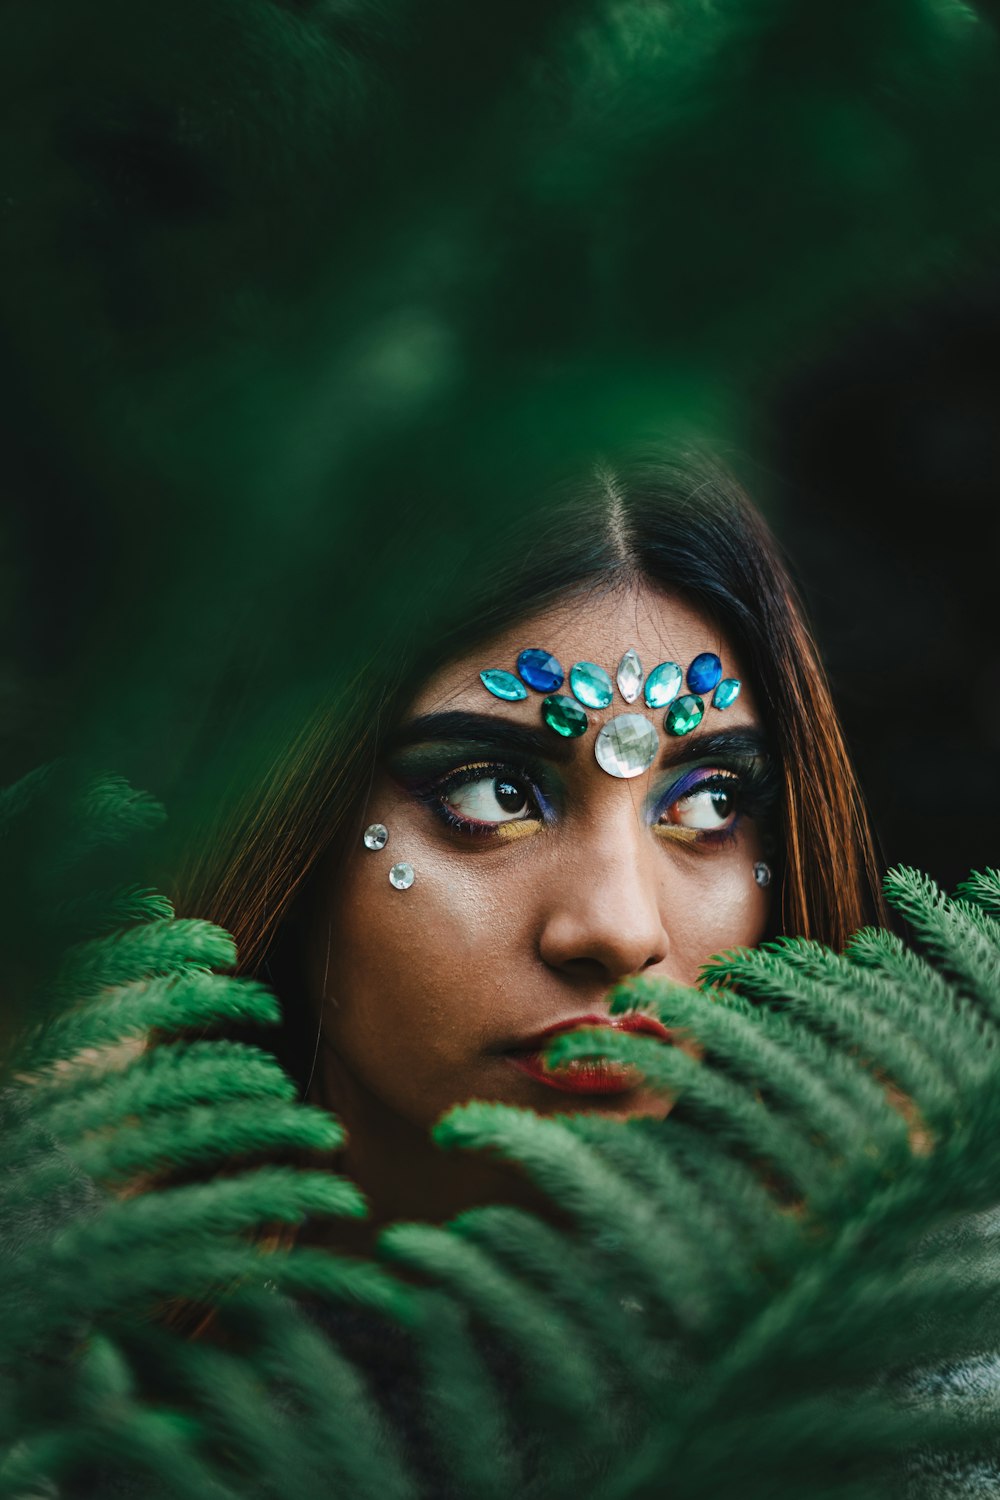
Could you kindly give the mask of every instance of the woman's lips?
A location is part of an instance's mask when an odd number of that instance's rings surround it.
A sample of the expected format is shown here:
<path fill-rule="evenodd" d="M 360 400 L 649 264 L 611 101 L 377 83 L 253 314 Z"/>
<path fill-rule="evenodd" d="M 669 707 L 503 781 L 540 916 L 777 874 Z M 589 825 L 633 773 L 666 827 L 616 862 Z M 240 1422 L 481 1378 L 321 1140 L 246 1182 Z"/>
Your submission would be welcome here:
<path fill-rule="evenodd" d="M 579 1016 L 553 1025 L 529 1038 L 507 1053 L 508 1061 L 536 1081 L 565 1093 L 598 1095 L 622 1093 L 634 1088 L 642 1077 L 637 1070 L 625 1064 L 598 1057 L 576 1059 L 557 1068 L 545 1067 L 541 1049 L 553 1036 L 585 1027 L 644 1033 L 665 1042 L 674 1041 L 673 1034 L 655 1018 L 636 1012 L 612 1018 L 596 1015 Z"/>

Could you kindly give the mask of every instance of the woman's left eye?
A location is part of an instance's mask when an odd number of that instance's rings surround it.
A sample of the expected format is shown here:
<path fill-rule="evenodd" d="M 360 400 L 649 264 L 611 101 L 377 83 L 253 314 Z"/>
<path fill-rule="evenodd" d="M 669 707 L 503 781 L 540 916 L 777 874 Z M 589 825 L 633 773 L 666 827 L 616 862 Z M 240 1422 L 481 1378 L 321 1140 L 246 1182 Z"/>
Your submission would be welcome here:
<path fill-rule="evenodd" d="M 496 824 L 538 818 L 538 813 L 530 788 L 525 782 L 513 777 L 484 775 L 453 787 L 442 793 L 442 799 L 447 809 L 462 819 L 477 823 Z"/>
<path fill-rule="evenodd" d="M 689 790 L 670 804 L 659 819 L 660 824 L 704 832 L 721 831 L 730 828 L 735 820 L 738 808 L 739 777 L 717 773 Z"/>

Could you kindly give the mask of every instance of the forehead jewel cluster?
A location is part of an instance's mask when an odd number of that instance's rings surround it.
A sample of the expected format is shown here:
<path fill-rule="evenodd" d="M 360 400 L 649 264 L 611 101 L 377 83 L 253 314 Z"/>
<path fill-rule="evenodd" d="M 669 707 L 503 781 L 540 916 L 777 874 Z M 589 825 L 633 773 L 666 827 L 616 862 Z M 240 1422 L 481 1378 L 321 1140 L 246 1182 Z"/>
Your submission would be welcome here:
<path fill-rule="evenodd" d="M 576 737 L 585 733 L 590 724 L 585 709 L 603 710 L 613 703 L 615 686 L 608 671 L 593 662 L 576 662 L 569 671 L 570 696 L 559 692 L 567 678 L 558 659 L 543 649 L 529 648 L 519 653 L 515 674 L 499 668 L 480 672 L 483 684 L 494 697 L 510 702 L 527 699 L 529 688 L 545 695 L 541 704 L 542 720 L 561 737 Z M 646 677 L 636 650 L 630 647 L 619 661 L 615 681 L 621 699 L 632 705 L 642 693 L 647 708 L 665 708 L 664 730 L 675 737 L 688 734 L 700 724 L 705 712 L 705 697 L 712 693 L 712 707 L 724 711 L 736 701 L 742 685 L 738 679 L 723 677 L 721 660 L 715 653 L 702 652 L 689 664 L 686 674 L 676 662 L 660 662 Z M 648 769 L 656 756 L 658 741 L 655 727 L 646 716 L 635 712 L 618 715 L 601 728 L 594 743 L 597 762 L 608 774 L 622 779 L 636 776 Z"/>

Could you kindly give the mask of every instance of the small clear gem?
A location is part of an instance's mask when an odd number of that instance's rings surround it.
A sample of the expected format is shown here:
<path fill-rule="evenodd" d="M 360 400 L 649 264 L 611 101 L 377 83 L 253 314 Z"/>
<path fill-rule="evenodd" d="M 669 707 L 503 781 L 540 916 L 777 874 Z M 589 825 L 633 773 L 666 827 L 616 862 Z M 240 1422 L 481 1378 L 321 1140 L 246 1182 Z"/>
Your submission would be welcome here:
<path fill-rule="evenodd" d="M 683 672 L 676 662 L 663 662 L 654 668 L 647 678 L 645 686 L 645 703 L 652 708 L 664 708 L 677 696 L 683 684 Z"/>
<path fill-rule="evenodd" d="M 739 679 L 726 678 L 721 681 L 715 691 L 712 701 L 714 708 L 724 710 L 730 707 L 738 698 L 741 688 L 741 683 Z"/>
<path fill-rule="evenodd" d="M 545 723 L 558 734 L 564 737 L 577 737 L 587 730 L 589 721 L 585 712 L 571 697 L 560 695 L 552 695 L 545 698 L 542 703 L 542 716 Z"/>
<path fill-rule="evenodd" d="M 699 696 L 686 694 L 677 698 L 669 708 L 664 720 L 664 726 L 668 733 L 678 736 L 687 735 L 701 723 L 704 713 L 704 702 Z"/>
<path fill-rule="evenodd" d="M 617 684 L 622 697 L 627 703 L 633 703 L 638 696 L 642 686 L 643 676 L 641 662 L 634 648 L 630 647 L 622 657 L 617 670 Z"/>
<path fill-rule="evenodd" d="M 500 669 L 487 669 L 480 673 L 481 680 L 488 691 L 496 697 L 506 701 L 518 701 L 528 698 L 527 690 L 521 681 L 511 673 Z"/>
<path fill-rule="evenodd" d="M 380 850 L 385 847 L 389 836 L 387 827 L 380 823 L 373 823 L 366 828 L 363 837 L 364 846 L 370 850 Z"/>
<path fill-rule="evenodd" d="M 579 702 L 592 709 L 603 709 L 611 703 L 613 698 L 613 686 L 610 676 L 605 669 L 592 662 L 577 662 L 571 668 L 569 678 L 571 690 Z"/>
<path fill-rule="evenodd" d="M 389 872 L 389 881 L 396 889 L 403 890 L 407 889 L 414 883 L 415 873 L 411 863 L 401 862 L 392 866 Z"/>
<path fill-rule="evenodd" d="M 602 727 L 595 739 L 595 755 L 600 766 L 611 776 L 622 779 L 638 776 L 648 769 L 655 758 L 658 747 L 658 736 L 655 726 L 642 714 L 624 714 L 618 716 Z"/>
<path fill-rule="evenodd" d="M 765 888 L 770 885 L 772 877 L 771 867 L 765 862 L 761 861 L 755 863 L 753 869 L 754 877 L 756 882 L 760 887 Z"/>
<path fill-rule="evenodd" d="M 687 684 L 692 693 L 703 694 L 711 692 L 718 684 L 722 676 L 722 668 L 720 658 L 713 653 L 705 652 L 698 655 L 690 664 L 687 674 Z"/>
<path fill-rule="evenodd" d="M 521 652 L 517 660 L 517 670 L 524 682 L 537 691 L 548 693 L 555 692 L 563 685 L 564 677 L 562 666 L 556 658 L 543 649 L 530 648 Z"/>

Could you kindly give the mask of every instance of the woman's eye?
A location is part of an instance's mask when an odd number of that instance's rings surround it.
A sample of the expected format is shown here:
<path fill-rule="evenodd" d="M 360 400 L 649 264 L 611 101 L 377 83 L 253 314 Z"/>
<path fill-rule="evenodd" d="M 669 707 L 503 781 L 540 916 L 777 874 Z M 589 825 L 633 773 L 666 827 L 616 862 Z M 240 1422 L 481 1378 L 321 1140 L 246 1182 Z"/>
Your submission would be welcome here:
<path fill-rule="evenodd" d="M 462 818 L 481 823 L 501 823 L 523 820 L 538 816 L 530 789 L 522 781 L 502 776 L 485 776 L 466 782 L 447 791 L 442 798 L 448 809 Z"/>
<path fill-rule="evenodd" d="M 733 822 L 737 809 L 737 797 L 738 785 L 736 778 L 726 778 L 732 780 L 733 785 L 719 785 L 719 778 L 713 778 L 713 782 L 695 788 L 678 799 L 667 808 L 660 821 L 669 825 L 700 831 L 716 831 L 726 828 Z"/>

